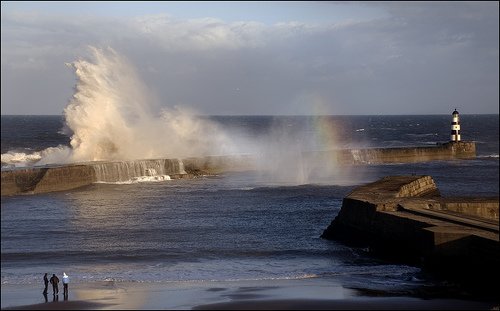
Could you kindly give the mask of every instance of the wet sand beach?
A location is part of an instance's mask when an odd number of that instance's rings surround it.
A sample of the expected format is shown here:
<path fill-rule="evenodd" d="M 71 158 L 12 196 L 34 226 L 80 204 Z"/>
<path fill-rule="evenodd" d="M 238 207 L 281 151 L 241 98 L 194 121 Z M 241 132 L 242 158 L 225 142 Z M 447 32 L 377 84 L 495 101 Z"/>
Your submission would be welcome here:
<path fill-rule="evenodd" d="M 30 285 L 13 286 L 9 285 L 2 285 L 2 309 L 19 310 L 23 309 L 40 310 L 80 310 L 129 309 L 228 310 L 232 309 L 249 310 L 353 310 L 436 310 L 498 310 L 498 302 L 440 298 L 426 299 L 404 296 L 373 297 L 361 296 L 359 291 L 344 288 L 326 280 L 269 280 L 267 281 L 201 282 L 165 282 L 153 283 L 119 282 L 92 282 L 81 284 L 72 284 L 67 302 L 60 293 L 59 300 L 55 302 L 49 289 L 48 302 L 45 302 L 40 288 Z"/>
<path fill-rule="evenodd" d="M 367 298 L 336 300 L 312 300 L 302 299 L 247 301 L 239 301 L 198 306 L 193 309 L 197 310 L 490 310 L 495 307 L 490 304 L 467 301 L 442 299 L 428 300 L 405 297 L 394 297 L 392 298 Z"/>
<path fill-rule="evenodd" d="M 2 308 L 2 310 L 97 310 L 102 309 L 109 306 L 109 305 L 94 302 L 84 301 L 64 301 L 60 302 L 59 301 L 55 302 L 40 303 L 36 304 L 18 306 L 14 307 Z"/>

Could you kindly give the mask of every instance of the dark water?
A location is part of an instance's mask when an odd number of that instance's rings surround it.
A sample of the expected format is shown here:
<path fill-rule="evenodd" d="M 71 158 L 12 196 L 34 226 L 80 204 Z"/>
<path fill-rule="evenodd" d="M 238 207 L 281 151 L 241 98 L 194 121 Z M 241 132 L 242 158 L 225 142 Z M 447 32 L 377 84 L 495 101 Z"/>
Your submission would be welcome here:
<path fill-rule="evenodd" d="M 332 279 L 347 287 L 359 287 L 377 290 L 405 291 L 409 288 L 436 286 L 443 283 L 425 275 L 416 267 L 386 262 L 370 256 L 365 250 L 347 247 L 336 242 L 319 239 L 320 235 L 339 212 L 343 198 L 356 186 L 388 175 L 411 174 L 427 174 L 433 176 L 443 195 L 499 195 L 498 115 L 462 116 L 462 140 L 476 140 L 479 158 L 472 160 L 440 161 L 424 163 L 380 165 L 352 167 L 345 175 L 344 181 L 353 175 L 351 182 L 338 184 L 335 176 L 323 178 L 322 183 L 286 184 L 271 182 L 264 172 L 241 172 L 188 180 L 174 180 L 154 183 L 116 184 L 96 184 L 73 191 L 29 196 L 1 197 L 1 284 L 37 284 L 44 272 L 67 272 L 75 283 L 105 280 L 153 282 L 168 281 L 258 280 L 315 278 Z M 336 131 L 340 147 L 367 146 L 387 147 L 429 145 L 448 140 L 451 116 L 357 116 L 353 117 L 322 117 L 333 122 Z M 10 151 L 31 152 L 68 143 L 69 138 L 59 133 L 63 125 L 61 117 L 2 117 L 2 154 Z M 318 117 L 211 117 L 228 130 L 243 130 L 249 136 L 265 135 L 272 126 L 284 127 L 291 132 L 306 133 L 317 131 Z"/>
<path fill-rule="evenodd" d="M 329 125 L 336 138 L 337 148 L 417 146 L 434 145 L 438 142 L 447 142 L 450 137 L 450 127 L 451 115 L 431 115 L 429 116 L 320 116 L 316 117 L 300 116 L 216 116 L 208 118 L 219 123 L 229 131 L 239 131 L 243 129 L 246 134 L 251 137 L 265 136 L 273 128 L 283 129 L 290 133 L 298 133 L 297 136 L 307 138 L 318 131 L 317 124 L 324 121 Z M 60 145 L 69 146 L 70 139 L 67 135 L 63 134 L 64 120 L 62 116 L 1 116 L 1 153 L 14 152 L 33 152 Z M 499 115 L 466 115 L 461 117 L 462 140 L 476 141 L 478 156 L 493 156 L 498 157 L 499 143 Z"/>
<path fill-rule="evenodd" d="M 70 138 L 62 133 L 64 121 L 63 116 L 28 116 L 21 115 L 17 116 L 1 116 L 1 153 L 3 154 L 9 151 L 21 152 L 30 153 L 28 152 L 39 151 L 51 147 L 55 147 L 60 144 L 69 146 Z"/>

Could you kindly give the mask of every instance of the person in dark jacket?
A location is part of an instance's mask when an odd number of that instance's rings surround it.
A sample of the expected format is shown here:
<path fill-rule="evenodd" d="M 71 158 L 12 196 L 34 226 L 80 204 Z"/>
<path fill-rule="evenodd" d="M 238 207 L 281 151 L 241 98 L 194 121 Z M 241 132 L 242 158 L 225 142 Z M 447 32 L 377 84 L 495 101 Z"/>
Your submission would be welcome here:
<path fill-rule="evenodd" d="M 43 278 L 45 287 L 44 288 L 43 294 L 46 295 L 48 290 L 48 286 L 49 280 L 47 276 L 47 274 L 46 272 Z"/>
<path fill-rule="evenodd" d="M 54 274 L 53 275 L 50 279 L 50 283 L 52 284 L 53 288 L 53 295 L 58 295 L 58 285 L 59 281 L 58 277 Z"/>

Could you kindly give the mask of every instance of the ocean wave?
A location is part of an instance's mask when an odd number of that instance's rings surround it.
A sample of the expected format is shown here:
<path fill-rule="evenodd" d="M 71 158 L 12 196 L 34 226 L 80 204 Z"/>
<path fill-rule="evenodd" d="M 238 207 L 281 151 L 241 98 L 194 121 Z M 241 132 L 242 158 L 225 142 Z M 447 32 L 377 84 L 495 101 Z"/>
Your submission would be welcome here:
<path fill-rule="evenodd" d="M 95 183 L 104 184 L 118 184 L 116 185 L 131 184 L 144 183 L 161 182 L 171 180 L 171 177 L 168 175 L 158 175 L 154 176 L 147 176 L 133 177 L 132 179 L 125 181 L 110 182 L 102 181 L 95 182 Z"/>
<path fill-rule="evenodd" d="M 8 151 L 7 153 L 1 154 L 1 159 L 2 167 L 8 167 L 12 168 L 23 167 L 29 167 L 37 165 L 42 165 L 58 163 L 62 164 L 67 163 L 67 160 L 71 151 L 68 147 L 63 145 L 60 145 L 56 147 L 50 147 L 40 151 L 36 151 L 32 153 L 19 152 L 15 151 Z"/>
<path fill-rule="evenodd" d="M 199 283 L 222 282 L 270 281 L 289 280 L 298 280 L 318 278 L 321 276 L 311 273 L 290 275 L 262 277 L 224 278 L 175 279 L 168 279 L 167 275 L 165 279 L 151 278 L 153 279 L 144 278 L 140 279 L 138 275 L 123 275 L 127 273 L 117 274 L 112 276 L 106 275 L 89 275 L 78 272 L 72 272 L 71 277 L 72 281 L 80 283 L 93 283 L 104 282 L 112 284 L 129 282 L 142 283 Z M 36 284 L 40 283 L 40 275 L 31 273 L 21 276 L 3 276 L 1 282 L 2 285 L 17 285 L 21 284 L 26 285 Z"/>
<path fill-rule="evenodd" d="M 278 280 L 294 280 L 307 279 L 316 278 L 320 277 L 316 274 L 300 274 L 296 275 L 287 275 L 271 277 L 249 278 L 240 278 L 216 279 L 207 280 L 210 281 L 216 282 L 225 281 L 229 282 L 250 281 L 257 281 Z M 208 281 L 206 280 L 191 280 L 194 281 L 199 281 L 197 282 Z"/>
<path fill-rule="evenodd" d="M 478 155 L 477 158 L 499 158 L 499 154 L 490 154 L 488 155 Z"/>
<path fill-rule="evenodd" d="M 31 163 L 31 165 L 39 161 L 42 157 L 40 152 L 36 152 L 31 154 L 28 154 L 20 152 L 9 151 L 9 152 L 2 154 L 1 153 L 1 157 L 2 167 L 4 164 L 9 166 L 18 167 L 29 166 Z"/>
<path fill-rule="evenodd" d="M 155 282 L 164 283 L 192 283 L 215 282 L 227 282 L 258 281 L 262 281 L 296 280 L 317 278 L 320 277 L 316 274 L 298 274 L 296 275 L 290 275 L 262 277 L 254 277 L 232 278 L 223 278 L 201 279 L 190 279 L 168 280 L 143 280 L 137 281 L 143 283 Z M 128 280 L 123 280 L 124 282 L 128 282 Z"/>

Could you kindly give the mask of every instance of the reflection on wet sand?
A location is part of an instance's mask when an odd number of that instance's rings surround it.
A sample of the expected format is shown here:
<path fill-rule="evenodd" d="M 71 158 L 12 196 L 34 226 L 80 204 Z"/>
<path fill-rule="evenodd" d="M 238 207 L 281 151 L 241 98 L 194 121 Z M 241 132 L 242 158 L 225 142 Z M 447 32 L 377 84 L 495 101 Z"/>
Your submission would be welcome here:
<path fill-rule="evenodd" d="M 127 306 L 130 309 L 140 309 L 144 304 L 147 298 L 148 293 L 145 291 L 138 291 L 133 288 L 128 288 L 117 285 L 115 281 L 106 281 L 104 282 L 98 282 L 93 284 L 92 288 L 78 288 L 73 291 L 77 300 L 92 301 L 99 303 Z"/>

